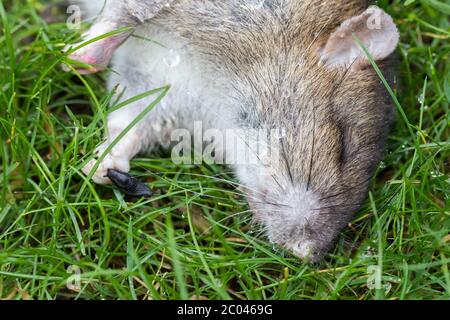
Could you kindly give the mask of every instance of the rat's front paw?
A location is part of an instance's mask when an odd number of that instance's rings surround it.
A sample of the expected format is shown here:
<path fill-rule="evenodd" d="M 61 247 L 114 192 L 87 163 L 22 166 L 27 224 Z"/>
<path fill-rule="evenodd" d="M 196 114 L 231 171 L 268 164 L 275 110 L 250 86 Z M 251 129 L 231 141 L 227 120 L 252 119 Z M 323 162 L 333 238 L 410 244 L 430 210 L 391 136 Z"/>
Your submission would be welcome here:
<path fill-rule="evenodd" d="M 98 184 L 111 184 L 111 180 L 107 176 L 109 169 L 117 170 L 123 172 L 129 172 L 130 168 L 129 162 L 126 158 L 115 157 L 110 154 L 108 154 L 103 160 L 100 164 L 92 177 L 93 181 Z M 87 177 L 94 167 L 97 161 L 96 159 L 92 159 L 82 170 L 82 171 Z"/>

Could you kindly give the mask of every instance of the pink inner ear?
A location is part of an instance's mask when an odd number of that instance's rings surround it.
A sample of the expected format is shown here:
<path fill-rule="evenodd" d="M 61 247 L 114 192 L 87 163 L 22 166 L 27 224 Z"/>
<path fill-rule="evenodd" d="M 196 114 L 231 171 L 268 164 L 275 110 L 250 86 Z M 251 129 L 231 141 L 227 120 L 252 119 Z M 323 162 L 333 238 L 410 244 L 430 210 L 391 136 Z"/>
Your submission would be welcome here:
<path fill-rule="evenodd" d="M 360 40 L 375 60 L 382 60 L 389 56 L 395 49 L 399 40 L 399 33 L 391 17 L 378 7 L 373 6 L 360 15 L 344 21 L 336 31 L 332 33 L 325 46 L 318 51 L 321 64 L 328 68 L 351 67 L 351 71 L 359 70 L 370 64 L 366 55 L 356 42 L 352 35 L 354 35 Z"/>

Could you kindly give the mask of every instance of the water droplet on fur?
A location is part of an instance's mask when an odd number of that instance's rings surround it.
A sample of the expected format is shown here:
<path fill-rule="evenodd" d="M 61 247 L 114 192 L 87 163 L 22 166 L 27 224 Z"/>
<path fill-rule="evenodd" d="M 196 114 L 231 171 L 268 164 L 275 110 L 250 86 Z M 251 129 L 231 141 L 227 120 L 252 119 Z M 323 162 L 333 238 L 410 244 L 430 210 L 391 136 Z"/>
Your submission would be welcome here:
<path fill-rule="evenodd" d="M 180 63 L 181 59 L 180 55 L 174 50 L 172 49 L 171 48 L 168 52 L 168 53 L 164 59 L 163 60 L 166 65 L 171 68 L 175 67 Z"/>

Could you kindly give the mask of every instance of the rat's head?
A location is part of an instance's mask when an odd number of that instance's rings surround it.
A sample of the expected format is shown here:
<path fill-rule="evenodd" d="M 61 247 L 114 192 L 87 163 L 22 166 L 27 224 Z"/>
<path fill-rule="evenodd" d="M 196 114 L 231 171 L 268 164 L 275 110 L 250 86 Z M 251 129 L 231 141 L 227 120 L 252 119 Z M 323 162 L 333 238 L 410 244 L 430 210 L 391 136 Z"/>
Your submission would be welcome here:
<path fill-rule="evenodd" d="M 304 28 L 313 34 L 300 34 L 285 32 L 286 39 L 277 43 L 283 48 L 272 62 L 263 61 L 255 69 L 259 76 L 246 76 L 254 82 L 246 95 L 249 102 L 243 108 L 240 117 L 242 123 L 252 128 L 281 130 L 284 134 L 271 147 L 273 152 L 259 157 L 259 164 L 239 166 L 237 172 L 246 189 L 248 200 L 257 220 L 263 227 L 270 241 L 286 248 L 298 256 L 313 261 L 319 260 L 333 245 L 334 241 L 366 198 L 368 185 L 380 160 L 384 142 L 393 116 L 393 107 L 385 89 L 366 55 L 355 40 L 356 36 L 384 72 L 389 72 L 388 58 L 396 48 L 399 39 L 397 30 L 390 16 L 376 6 L 365 10 L 353 5 L 346 8 L 340 17 L 335 11 L 327 25 L 323 17 L 317 17 L 322 23 Z M 285 47 L 287 38 L 291 46 Z M 299 20 L 300 27 L 304 20 Z"/>

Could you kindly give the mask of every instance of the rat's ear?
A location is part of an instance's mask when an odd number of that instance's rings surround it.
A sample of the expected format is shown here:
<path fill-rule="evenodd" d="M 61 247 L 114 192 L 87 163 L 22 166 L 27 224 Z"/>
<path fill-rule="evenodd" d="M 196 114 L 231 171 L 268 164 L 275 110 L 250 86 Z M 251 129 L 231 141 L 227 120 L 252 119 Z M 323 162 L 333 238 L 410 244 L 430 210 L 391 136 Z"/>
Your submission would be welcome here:
<path fill-rule="evenodd" d="M 318 53 L 322 64 L 329 68 L 343 67 L 347 68 L 351 66 L 352 71 L 359 70 L 371 64 L 369 60 L 364 52 L 355 40 L 354 35 L 358 38 L 376 61 L 381 60 L 389 56 L 396 48 L 399 41 L 399 34 L 397 28 L 392 19 L 389 15 L 379 8 L 375 6 L 371 6 L 362 14 L 344 21 L 339 28 L 332 33 L 325 46 L 319 49 Z"/>

